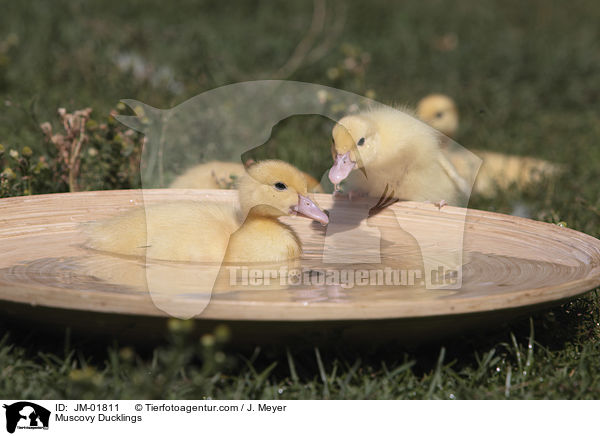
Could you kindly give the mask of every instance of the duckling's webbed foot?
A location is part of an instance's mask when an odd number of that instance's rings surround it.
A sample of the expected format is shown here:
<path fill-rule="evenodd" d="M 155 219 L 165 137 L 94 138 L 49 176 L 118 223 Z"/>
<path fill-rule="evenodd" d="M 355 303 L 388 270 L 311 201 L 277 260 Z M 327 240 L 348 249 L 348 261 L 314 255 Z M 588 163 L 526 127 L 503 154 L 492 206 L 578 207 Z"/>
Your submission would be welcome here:
<path fill-rule="evenodd" d="M 448 205 L 447 201 L 442 199 L 437 202 L 432 202 L 428 201 L 427 203 L 431 203 L 439 209 L 437 210 L 441 210 L 443 207 Z"/>

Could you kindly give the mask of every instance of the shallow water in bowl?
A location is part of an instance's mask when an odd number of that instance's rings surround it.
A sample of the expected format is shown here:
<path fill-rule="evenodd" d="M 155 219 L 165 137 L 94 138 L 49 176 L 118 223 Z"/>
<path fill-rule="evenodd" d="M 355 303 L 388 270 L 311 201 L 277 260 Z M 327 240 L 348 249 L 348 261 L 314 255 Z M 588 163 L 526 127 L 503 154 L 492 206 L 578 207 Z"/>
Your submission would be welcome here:
<path fill-rule="evenodd" d="M 215 319 L 336 319 L 409 317 L 463 313 L 530 305 L 564 298 L 597 286 L 600 281 L 600 242 L 586 235 L 546 224 L 497 214 L 453 208 L 439 210 L 432 205 L 409 203 L 397 204 L 370 218 L 364 232 L 377 235 L 379 258 L 365 263 L 362 253 L 369 248 L 368 238 L 351 237 L 348 250 L 343 237 L 337 249 L 343 256 L 325 258 L 327 229 L 299 217 L 284 219 L 300 236 L 305 251 L 299 267 L 308 277 L 296 286 L 275 277 L 269 284 L 231 283 L 229 266 L 158 262 L 146 262 L 142 259 L 121 257 L 86 249 L 80 224 L 93 218 L 101 219 L 140 205 L 140 193 L 119 191 L 61 195 L 58 204 L 55 196 L 41 196 L 0 202 L 0 298 L 10 301 L 73 309 L 164 316 L 157 303 L 161 301 L 187 308 L 194 314 L 193 305 L 210 299 L 210 304 L 200 316 Z M 462 271 L 462 285 L 454 289 L 447 268 L 441 274 L 423 267 L 442 259 Z M 344 280 L 342 276 L 326 281 L 330 271 L 364 271 L 369 278 L 372 273 L 376 280 L 367 284 Z M 377 281 L 389 271 L 420 271 L 412 285 L 407 276 L 397 275 L 407 281 L 390 285 Z M 352 205 L 341 203 L 340 207 L 351 223 L 363 225 Z M 173 199 L 172 191 L 158 190 L 145 195 L 144 201 Z M 234 193 L 208 190 L 205 199 L 231 201 Z M 329 195 L 316 196 L 321 206 L 336 211 Z M 176 191 L 181 199 L 199 198 L 198 192 Z M 427 286 L 424 279 L 438 283 L 444 279 L 449 286 L 433 289 Z M 247 268 L 278 270 L 282 265 L 256 265 Z M 219 272 L 216 283 L 205 279 L 209 270 Z M 342 228 L 337 237 L 357 228 L 351 225 Z M 152 295 L 148 291 L 148 277 L 152 278 Z"/>

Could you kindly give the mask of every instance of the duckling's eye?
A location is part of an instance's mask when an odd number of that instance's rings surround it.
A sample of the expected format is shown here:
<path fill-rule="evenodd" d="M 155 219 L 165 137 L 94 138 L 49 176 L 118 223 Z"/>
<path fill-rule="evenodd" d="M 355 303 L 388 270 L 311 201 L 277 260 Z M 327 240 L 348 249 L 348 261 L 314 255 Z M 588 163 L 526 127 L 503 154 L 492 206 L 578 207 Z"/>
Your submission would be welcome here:
<path fill-rule="evenodd" d="M 274 185 L 275 188 L 280 191 L 283 191 L 287 189 L 287 187 L 284 183 L 280 182 L 276 182 Z"/>
<path fill-rule="evenodd" d="M 441 112 L 437 112 L 435 115 L 436 118 L 442 118 L 443 116 L 443 112 L 439 111 Z"/>
<path fill-rule="evenodd" d="M 362 139 L 361 137 L 357 143 L 357 145 L 361 146 L 364 145 L 365 140 L 364 136 Z"/>

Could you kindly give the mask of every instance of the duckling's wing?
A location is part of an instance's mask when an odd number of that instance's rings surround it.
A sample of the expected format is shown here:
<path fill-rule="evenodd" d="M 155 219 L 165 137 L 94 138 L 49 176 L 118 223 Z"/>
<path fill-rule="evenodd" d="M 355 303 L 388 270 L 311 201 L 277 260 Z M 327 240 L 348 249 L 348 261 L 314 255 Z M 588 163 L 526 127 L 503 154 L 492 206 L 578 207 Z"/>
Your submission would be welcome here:
<path fill-rule="evenodd" d="M 458 173 L 455 168 L 452 164 L 442 153 L 438 153 L 438 162 L 446 174 L 450 179 L 454 185 L 458 188 L 463 195 L 468 196 L 470 193 L 470 189 L 467 183 Z"/>
<path fill-rule="evenodd" d="M 223 262 L 230 236 L 240 226 L 234 205 L 185 201 L 150 205 L 145 208 L 139 208 L 110 219 L 87 225 L 85 230 L 88 235 L 88 247 L 117 254 L 145 257 L 140 275 L 136 270 L 136 277 L 140 282 L 137 286 L 146 287 L 155 305 L 173 317 L 188 318 L 201 313 L 208 304 Z M 140 267 L 139 261 L 135 266 Z"/>
<path fill-rule="evenodd" d="M 84 229 L 88 238 L 86 244 L 90 248 L 101 251 L 130 256 L 145 256 L 151 259 L 184 262 L 220 262 L 223 258 L 230 236 L 239 226 L 239 221 L 235 210 L 232 205 L 226 204 L 189 201 L 179 201 L 150 205 L 145 208 L 139 208 L 106 220 L 87 224 Z"/>
<path fill-rule="evenodd" d="M 147 242 L 146 229 L 146 216 L 143 208 L 138 208 L 129 212 L 107 219 L 83 224 L 83 231 L 87 238 L 85 245 L 89 248 L 100 251 L 118 254 L 128 256 L 145 256 Z"/>
<path fill-rule="evenodd" d="M 231 205 L 215 203 L 188 201 L 179 201 L 150 207 L 146 209 L 147 239 L 147 258 L 182 262 L 221 262 L 224 256 L 230 236 L 239 226 L 235 213 Z"/>

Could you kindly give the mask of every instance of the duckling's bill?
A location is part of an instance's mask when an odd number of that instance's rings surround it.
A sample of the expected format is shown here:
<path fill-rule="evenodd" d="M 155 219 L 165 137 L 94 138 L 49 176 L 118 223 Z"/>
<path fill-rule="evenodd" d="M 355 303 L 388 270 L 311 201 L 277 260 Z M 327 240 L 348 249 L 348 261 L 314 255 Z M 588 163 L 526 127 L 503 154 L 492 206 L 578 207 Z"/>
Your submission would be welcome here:
<path fill-rule="evenodd" d="M 353 161 L 350 156 L 350 151 L 343 154 L 337 154 L 334 164 L 331 168 L 329 172 L 329 178 L 332 183 L 337 187 L 343 180 L 347 178 L 350 173 L 356 166 L 356 162 Z"/>
<path fill-rule="evenodd" d="M 324 226 L 328 224 L 329 220 L 328 215 L 319 208 L 311 199 L 300 194 L 298 194 L 298 204 L 292 207 L 293 214 L 299 214 L 312 219 L 316 220 Z"/>

